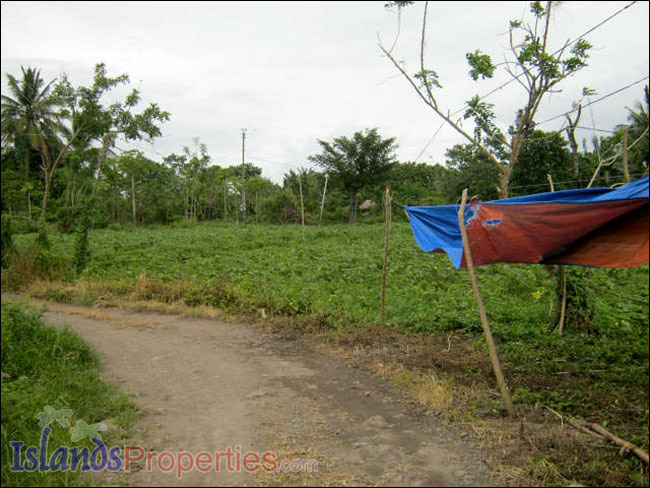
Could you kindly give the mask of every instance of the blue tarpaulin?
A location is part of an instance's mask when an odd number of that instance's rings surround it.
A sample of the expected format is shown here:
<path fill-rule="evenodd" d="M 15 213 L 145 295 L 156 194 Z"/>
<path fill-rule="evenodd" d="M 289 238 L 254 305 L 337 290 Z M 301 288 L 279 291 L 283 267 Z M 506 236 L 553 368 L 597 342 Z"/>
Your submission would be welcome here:
<path fill-rule="evenodd" d="M 631 267 L 648 262 L 648 211 L 649 179 L 645 177 L 616 189 L 608 188 L 580 189 L 545 193 L 485 202 L 470 202 L 465 211 L 465 220 L 473 261 L 477 265 L 505 262 L 568 264 L 607 267 Z M 416 242 L 424 252 L 446 252 L 457 269 L 464 266 L 464 251 L 458 220 L 459 205 L 440 206 L 405 206 Z"/>

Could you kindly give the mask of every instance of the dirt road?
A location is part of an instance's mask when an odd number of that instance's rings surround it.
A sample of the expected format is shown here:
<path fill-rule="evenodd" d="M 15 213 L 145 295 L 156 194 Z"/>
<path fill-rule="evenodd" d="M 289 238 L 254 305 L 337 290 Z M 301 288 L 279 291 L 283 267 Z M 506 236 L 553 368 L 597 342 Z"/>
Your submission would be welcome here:
<path fill-rule="evenodd" d="M 489 480 L 480 450 L 439 419 L 401 400 L 399 392 L 367 372 L 313 351 L 309 347 L 265 332 L 264 326 L 112 309 L 83 308 L 50 303 L 43 319 L 49 324 L 66 325 L 77 331 L 99 351 L 107 377 L 131 394 L 143 413 L 136 426 L 132 441 L 150 450 L 166 451 L 214 452 L 241 445 L 241 452 L 273 450 L 280 459 L 315 459 L 318 463 L 318 473 L 233 473 L 226 471 L 202 473 L 195 470 L 177 479 L 175 474 L 141 469 L 101 481 L 110 484 L 166 486 L 175 485 L 199 486 L 218 485 L 250 486 L 283 484 L 300 485 L 484 486 Z"/>

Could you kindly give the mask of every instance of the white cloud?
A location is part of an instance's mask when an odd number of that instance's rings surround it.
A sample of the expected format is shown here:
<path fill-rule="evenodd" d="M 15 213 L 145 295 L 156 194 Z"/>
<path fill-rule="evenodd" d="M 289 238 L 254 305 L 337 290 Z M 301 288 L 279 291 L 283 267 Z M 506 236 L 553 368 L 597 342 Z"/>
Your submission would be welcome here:
<path fill-rule="evenodd" d="M 44 78 L 58 77 L 64 70 L 75 83 L 90 83 L 94 64 L 105 61 L 110 74 L 129 73 L 132 84 L 141 88 L 145 102 L 155 101 L 173 117 L 163 128 L 164 136 L 152 145 L 137 145 L 156 159 L 190 144 L 195 135 L 207 144 L 216 165 L 237 164 L 241 158 L 240 128 L 248 127 L 247 158 L 262 167 L 265 175 L 278 182 L 287 169 L 307 165 L 307 157 L 318 150 L 317 139 L 329 139 L 374 126 L 386 137 L 398 137 L 400 160 L 415 159 L 441 123 L 424 105 L 377 48 L 377 34 L 390 46 L 396 33 L 397 15 L 377 2 L 2 2 L 1 73 L 19 73 L 20 65 L 41 67 Z M 502 76 L 479 84 L 469 80 L 464 54 L 478 48 L 499 60 L 506 43 L 507 20 L 521 16 L 527 9 L 527 2 L 431 2 L 428 27 L 427 58 L 438 72 L 444 88 L 440 93 L 440 105 L 456 111 L 474 93 L 486 93 L 508 79 Z M 562 85 L 562 92 L 553 95 L 541 109 L 538 121 L 568 110 L 586 84 L 603 95 L 648 74 L 648 2 L 638 2 L 588 36 L 595 47 L 589 67 Z M 555 12 L 552 47 L 578 36 L 624 6 L 626 2 L 566 2 Z M 412 72 L 416 72 L 422 5 L 414 5 L 403 12 L 400 36 L 395 51 Z M 626 120 L 625 108 L 641 98 L 642 84 L 593 106 L 594 124 L 606 130 Z M 513 84 L 490 97 L 504 126 L 508 124 L 521 104 L 521 91 Z M 445 126 L 422 157 L 425 162 L 443 161 L 445 148 L 463 140 Z M 542 126 L 547 130 L 559 128 L 559 120 Z"/>

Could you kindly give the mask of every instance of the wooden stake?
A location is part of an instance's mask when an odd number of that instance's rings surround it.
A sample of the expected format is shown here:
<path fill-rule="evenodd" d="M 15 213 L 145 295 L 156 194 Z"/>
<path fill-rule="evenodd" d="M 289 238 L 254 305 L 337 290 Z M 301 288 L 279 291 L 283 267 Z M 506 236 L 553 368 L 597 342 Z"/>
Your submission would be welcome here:
<path fill-rule="evenodd" d="M 547 174 L 547 178 L 550 186 L 550 191 L 553 192 L 554 192 L 554 186 L 552 178 L 553 177 L 549 174 Z"/>
<path fill-rule="evenodd" d="M 504 378 L 496 348 L 488 321 L 486 313 L 478 285 L 470 250 L 469 242 L 466 231 L 464 213 L 467 201 L 468 189 L 465 189 L 462 194 L 462 200 L 458 214 L 458 218 L 463 244 L 466 263 L 470 276 L 474 295 L 476 300 L 485 337 L 488 347 L 493 370 L 496 377 L 498 386 L 500 390 L 503 402 L 509 416 L 515 416 L 515 412 L 510 393 Z"/>
<path fill-rule="evenodd" d="M 623 145 L 623 161 L 622 159 L 624 179 L 625 183 L 631 183 L 631 178 L 629 173 L 628 158 L 628 129 L 624 127 L 623 131 L 623 135 L 622 139 Z"/>
<path fill-rule="evenodd" d="M 561 305 L 560 316 L 557 328 L 559 336 L 563 334 L 564 327 L 566 316 L 567 294 L 567 282 L 566 271 L 564 267 L 560 266 L 560 279 L 562 287 L 562 298 Z"/>
<path fill-rule="evenodd" d="M 325 180 L 322 198 L 320 210 L 319 221 L 319 229 L 321 226 L 325 200 L 328 181 L 329 176 L 325 174 Z"/>
<path fill-rule="evenodd" d="M 390 226 L 392 214 L 391 213 L 391 197 L 388 187 L 385 191 L 385 228 L 386 226 L 383 260 L 382 287 L 381 291 L 380 314 L 381 325 L 385 324 L 385 294 L 386 286 L 387 264 L 387 260 L 390 236 Z"/>
<path fill-rule="evenodd" d="M 302 185 L 301 181 L 301 177 L 299 174 L 298 178 L 299 186 L 300 197 L 301 209 L 301 218 L 302 236 L 304 242 L 305 240 L 305 220 L 304 203 Z"/>

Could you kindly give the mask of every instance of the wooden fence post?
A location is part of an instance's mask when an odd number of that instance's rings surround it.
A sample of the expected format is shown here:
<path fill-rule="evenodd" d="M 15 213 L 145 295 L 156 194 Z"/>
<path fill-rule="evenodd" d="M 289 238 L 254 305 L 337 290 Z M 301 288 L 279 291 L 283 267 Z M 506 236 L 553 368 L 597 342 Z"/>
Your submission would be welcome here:
<path fill-rule="evenodd" d="M 329 177 L 326 173 L 325 178 L 325 180 L 322 198 L 320 210 L 319 221 L 319 228 L 321 227 L 323 214 L 324 206 L 326 195 L 328 180 Z"/>
<path fill-rule="evenodd" d="M 390 226 L 392 214 L 391 213 L 391 197 L 388 187 L 385 191 L 384 201 L 385 203 L 385 238 L 383 260 L 382 287 L 381 291 L 380 312 L 381 325 L 385 324 L 385 294 L 386 286 L 387 264 L 387 259 L 390 235 Z"/>
<path fill-rule="evenodd" d="M 305 240 L 305 220 L 304 203 L 302 186 L 301 179 L 301 175 L 299 175 L 298 178 L 300 196 L 301 210 L 301 220 L 302 236 L 304 242 Z"/>

